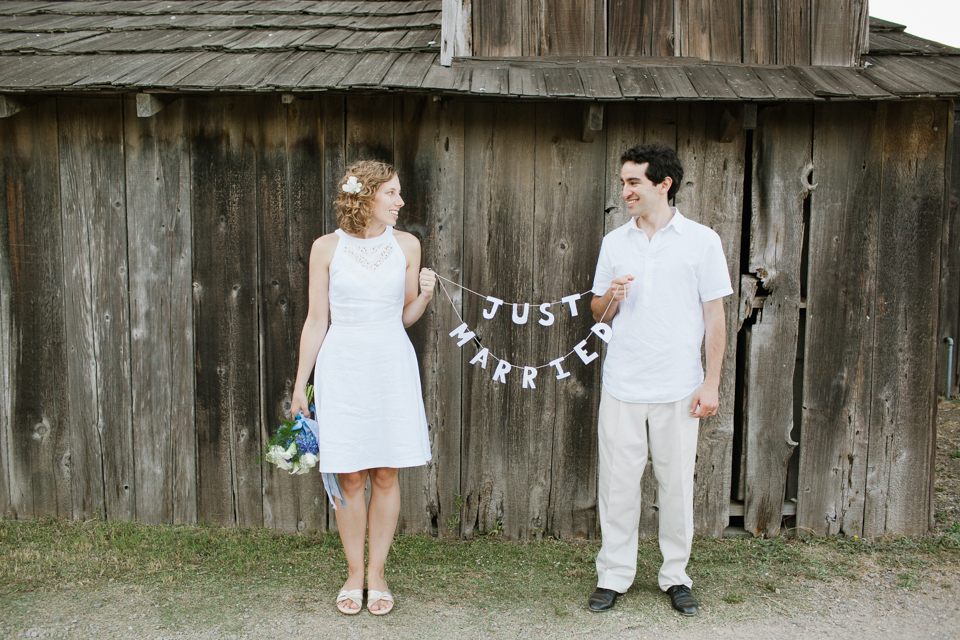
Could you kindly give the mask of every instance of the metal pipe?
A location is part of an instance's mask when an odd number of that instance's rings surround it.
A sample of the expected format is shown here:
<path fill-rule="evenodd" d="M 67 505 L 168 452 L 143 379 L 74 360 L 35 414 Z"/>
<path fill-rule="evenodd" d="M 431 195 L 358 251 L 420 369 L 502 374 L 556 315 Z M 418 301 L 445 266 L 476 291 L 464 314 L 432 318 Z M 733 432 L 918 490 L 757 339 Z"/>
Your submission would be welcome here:
<path fill-rule="evenodd" d="M 945 394 L 947 399 L 951 399 L 953 366 L 953 358 L 954 340 L 949 337 L 943 339 L 947 346 L 947 356 L 946 379 L 946 392 Z"/>

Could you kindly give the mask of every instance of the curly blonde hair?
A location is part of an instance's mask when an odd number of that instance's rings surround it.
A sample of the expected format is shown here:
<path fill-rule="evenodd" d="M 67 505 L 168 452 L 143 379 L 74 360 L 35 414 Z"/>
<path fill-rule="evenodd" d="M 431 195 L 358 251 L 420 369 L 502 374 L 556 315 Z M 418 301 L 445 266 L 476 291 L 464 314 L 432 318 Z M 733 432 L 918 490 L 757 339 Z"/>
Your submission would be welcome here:
<path fill-rule="evenodd" d="M 359 234 L 365 229 L 372 215 L 372 201 L 380 186 L 393 178 L 397 173 L 396 168 L 387 163 L 373 160 L 366 160 L 355 163 L 349 167 L 337 185 L 337 197 L 334 204 L 339 227 L 348 234 Z M 342 187 L 350 177 L 355 177 L 362 185 L 361 192 L 357 194 L 344 192 Z"/>

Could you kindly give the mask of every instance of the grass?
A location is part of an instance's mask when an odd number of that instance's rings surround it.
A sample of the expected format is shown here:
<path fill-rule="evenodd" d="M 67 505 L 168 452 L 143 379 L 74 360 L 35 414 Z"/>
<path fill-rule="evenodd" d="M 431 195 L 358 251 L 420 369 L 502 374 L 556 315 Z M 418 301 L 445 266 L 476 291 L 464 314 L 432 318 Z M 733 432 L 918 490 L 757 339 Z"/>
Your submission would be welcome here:
<path fill-rule="evenodd" d="M 121 584 L 155 594 L 158 612 L 179 598 L 175 616 L 206 616 L 215 621 L 218 616 L 245 610 L 247 593 L 273 598 L 293 591 L 291 598 L 316 601 L 318 592 L 334 594 L 346 576 L 346 564 L 337 535 L 316 533 L 281 534 L 265 529 L 228 529 L 205 525 L 161 526 L 98 521 L 80 523 L 49 519 L 23 521 L 0 520 L 0 608 L 53 591 Z M 508 542 L 493 534 L 464 541 L 412 535 L 397 537 L 389 558 L 387 580 L 396 594 L 417 594 L 417 600 L 456 604 L 480 614 L 516 606 L 536 608 L 560 620 L 574 613 L 595 585 L 594 560 L 600 544 L 596 541 L 558 541 Z M 892 573 L 899 588 L 914 589 L 924 581 L 924 570 L 960 560 L 960 527 L 955 526 L 942 536 L 917 539 L 899 538 L 876 541 L 842 538 L 696 539 L 689 568 L 703 605 L 738 612 L 761 599 L 786 603 L 805 583 L 855 577 L 868 565 Z M 661 560 L 655 539 L 640 543 L 637 582 L 628 596 L 639 610 L 651 602 L 665 602 L 654 581 Z M 225 592 L 233 604 L 216 605 Z M 515 604 L 517 592 L 526 594 L 522 604 Z"/>

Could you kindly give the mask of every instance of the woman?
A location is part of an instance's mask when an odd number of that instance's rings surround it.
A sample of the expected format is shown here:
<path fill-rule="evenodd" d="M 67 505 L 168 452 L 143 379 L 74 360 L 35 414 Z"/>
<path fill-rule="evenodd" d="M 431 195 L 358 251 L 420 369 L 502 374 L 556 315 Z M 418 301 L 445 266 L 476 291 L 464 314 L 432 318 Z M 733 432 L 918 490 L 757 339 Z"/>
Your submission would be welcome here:
<path fill-rule="evenodd" d="M 319 471 L 337 473 L 343 500 L 336 499 L 336 518 L 348 564 L 348 578 L 337 598 L 337 608 L 351 616 L 361 610 L 364 581 L 364 541 L 369 523 L 369 562 L 366 568 L 367 608 L 373 615 L 383 615 L 392 610 L 394 602 L 384 578 L 384 567 L 398 520 L 400 501 L 397 468 L 423 465 L 432 459 L 415 352 L 404 330 L 420 318 L 432 296 L 437 277 L 428 269 L 420 269 L 421 244 L 413 234 L 393 230 L 403 203 L 396 169 L 382 162 L 364 161 L 351 165 L 340 182 L 336 204 L 339 229 L 314 241 L 310 258 L 308 315 L 301 336 L 298 370 L 290 413 L 309 412 L 304 388 L 315 363 L 314 395 L 320 432 Z M 365 503 L 365 485 L 369 476 L 372 488 L 369 509 Z"/>

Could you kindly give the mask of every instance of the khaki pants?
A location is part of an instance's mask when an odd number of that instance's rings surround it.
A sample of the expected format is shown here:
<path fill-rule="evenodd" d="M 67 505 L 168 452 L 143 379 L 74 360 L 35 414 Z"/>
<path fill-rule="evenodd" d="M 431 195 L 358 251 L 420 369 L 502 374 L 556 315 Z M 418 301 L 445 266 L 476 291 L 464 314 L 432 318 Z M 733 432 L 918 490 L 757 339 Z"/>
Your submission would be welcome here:
<path fill-rule="evenodd" d="M 690 403 L 695 393 L 675 403 L 649 404 L 621 402 L 602 389 L 599 413 L 599 513 L 602 535 L 602 546 L 596 561 L 599 587 L 623 593 L 633 584 L 636 573 L 642 478 L 649 451 L 658 484 L 659 541 L 663 562 L 657 578 L 662 591 L 674 585 L 693 585 L 685 571 L 690 555 L 693 532 L 693 490 L 699 419 L 690 416 Z"/>

